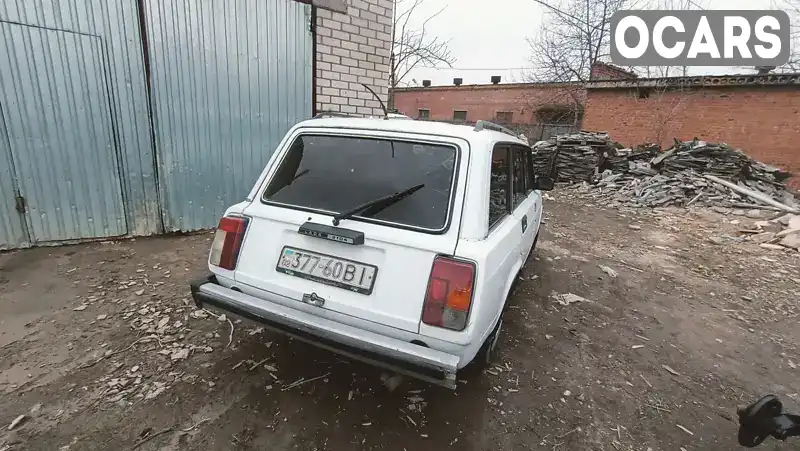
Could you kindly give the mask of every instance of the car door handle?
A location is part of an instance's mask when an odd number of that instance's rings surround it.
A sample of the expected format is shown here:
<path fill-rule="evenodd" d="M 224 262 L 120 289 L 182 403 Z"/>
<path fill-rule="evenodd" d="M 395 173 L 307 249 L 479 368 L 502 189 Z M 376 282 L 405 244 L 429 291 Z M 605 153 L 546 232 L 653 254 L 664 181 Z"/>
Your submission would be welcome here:
<path fill-rule="evenodd" d="M 523 234 L 526 230 L 528 225 L 527 219 L 527 215 L 524 215 L 522 218 L 522 228 Z"/>

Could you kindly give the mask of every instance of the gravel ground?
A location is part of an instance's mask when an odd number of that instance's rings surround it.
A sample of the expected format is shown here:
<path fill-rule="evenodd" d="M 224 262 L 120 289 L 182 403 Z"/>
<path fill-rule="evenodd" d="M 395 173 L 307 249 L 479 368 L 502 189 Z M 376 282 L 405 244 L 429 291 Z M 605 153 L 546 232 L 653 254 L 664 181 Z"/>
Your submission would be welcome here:
<path fill-rule="evenodd" d="M 739 225 L 716 213 L 684 210 L 622 212 L 605 208 L 564 189 L 546 201 L 547 218 L 540 241 L 513 296 L 500 346 L 501 355 L 494 368 L 462 374 L 458 390 L 452 391 L 405 378 L 394 391 L 386 388 L 384 371 L 266 332 L 250 321 L 195 310 L 188 292 L 188 280 L 203 274 L 211 234 L 131 240 L 1 253 L 0 259 L 0 450 L 165 450 L 293 449 L 480 450 L 737 450 L 735 407 L 769 391 L 778 394 L 789 411 L 800 412 L 800 365 L 798 316 L 800 299 L 800 254 L 765 249 L 736 239 L 735 231 L 753 219 L 739 218 Z M 782 446 L 770 440 L 761 449 L 799 449 L 800 441 Z M 24 414 L 12 430 L 7 427 Z"/>

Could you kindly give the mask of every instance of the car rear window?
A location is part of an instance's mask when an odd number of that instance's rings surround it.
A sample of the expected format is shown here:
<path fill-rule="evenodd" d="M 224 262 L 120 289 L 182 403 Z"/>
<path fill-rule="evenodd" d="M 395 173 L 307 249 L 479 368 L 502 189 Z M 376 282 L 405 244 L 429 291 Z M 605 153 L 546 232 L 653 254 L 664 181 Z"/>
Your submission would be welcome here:
<path fill-rule="evenodd" d="M 436 231 L 444 229 L 448 221 L 456 155 L 454 146 L 383 139 L 305 134 L 296 138 L 264 192 L 263 198 L 265 202 L 336 213 L 347 211 L 367 202 L 423 184 L 422 188 L 400 201 L 370 216 L 371 219 Z M 353 218 L 363 218 L 357 214 Z"/>

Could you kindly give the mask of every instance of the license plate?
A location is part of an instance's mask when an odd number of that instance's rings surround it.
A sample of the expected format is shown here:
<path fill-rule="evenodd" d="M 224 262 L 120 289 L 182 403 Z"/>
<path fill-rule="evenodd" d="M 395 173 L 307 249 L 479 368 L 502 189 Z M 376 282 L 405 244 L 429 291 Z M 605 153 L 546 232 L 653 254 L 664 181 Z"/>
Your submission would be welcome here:
<path fill-rule="evenodd" d="M 284 246 L 275 269 L 279 272 L 367 295 L 371 294 L 374 284 L 378 269 L 376 266 L 337 257 Z"/>

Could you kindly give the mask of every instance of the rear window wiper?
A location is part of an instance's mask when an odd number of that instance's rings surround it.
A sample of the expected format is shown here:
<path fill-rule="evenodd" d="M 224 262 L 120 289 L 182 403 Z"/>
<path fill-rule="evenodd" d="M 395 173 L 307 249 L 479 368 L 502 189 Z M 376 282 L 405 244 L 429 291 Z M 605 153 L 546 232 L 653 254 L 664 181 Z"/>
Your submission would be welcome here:
<path fill-rule="evenodd" d="M 336 214 L 333 218 L 333 225 L 338 226 L 341 220 L 349 218 L 360 212 L 368 213 L 366 215 L 373 215 L 390 206 L 402 200 L 411 195 L 425 186 L 424 184 L 419 184 L 405 190 L 364 203 L 350 210 Z"/>

